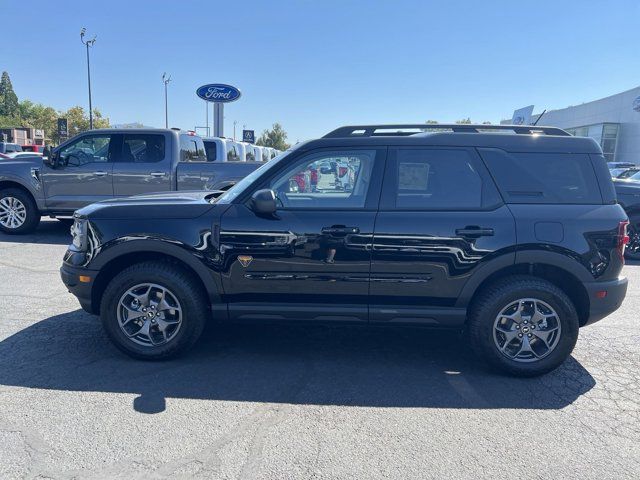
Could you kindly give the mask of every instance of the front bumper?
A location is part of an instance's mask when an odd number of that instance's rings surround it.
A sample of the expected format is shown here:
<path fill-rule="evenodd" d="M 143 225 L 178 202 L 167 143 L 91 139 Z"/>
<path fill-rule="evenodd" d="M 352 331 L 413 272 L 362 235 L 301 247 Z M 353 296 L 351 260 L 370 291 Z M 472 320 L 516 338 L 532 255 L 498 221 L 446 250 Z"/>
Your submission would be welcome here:
<path fill-rule="evenodd" d="M 92 314 L 96 314 L 98 310 L 96 305 L 93 305 L 92 296 L 93 286 L 98 272 L 84 268 L 78 268 L 63 264 L 60 270 L 61 279 L 67 288 L 69 292 L 76 296 L 83 310 Z M 80 281 L 80 276 L 87 277 L 91 280 L 87 282 Z"/>
<path fill-rule="evenodd" d="M 626 295 L 628 281 L 626 277 L 621 277 L 615 280 L 604 282 L 590 282 L 584 284 L 588 294 L 590 306 L 588 318 L 584 325 L 588 325 L 597 322 L 612 313 L 620 307 Z M 607 292 L 603 298 L 601 292 Z"/>

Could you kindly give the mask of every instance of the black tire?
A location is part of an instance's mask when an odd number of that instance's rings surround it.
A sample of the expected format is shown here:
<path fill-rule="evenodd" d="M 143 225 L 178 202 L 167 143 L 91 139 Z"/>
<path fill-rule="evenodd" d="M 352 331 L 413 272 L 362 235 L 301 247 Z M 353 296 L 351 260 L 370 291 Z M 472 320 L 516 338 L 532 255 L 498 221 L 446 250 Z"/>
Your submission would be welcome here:
<path fill-rule="evenodd" d="M 541 375 L 552 371 L 564 362 L 572 352 L 578 337 L 579 321 L 575 307 L 569 297 L 558 287 L 543 279 L 524 275 L 514 275 L 502 279 L 490 285 L 481 291 L 470 307 L 468 318 L 468 335 L 473 351 L 490 365 L 503 372 L 520 377 L 531 377 Z M 542 358 L 526 363 L 514 360 L 501 352 L 494 340 L 494 323 L 504 307 L 523 298 L 534 298 L 546 303 L 555 310 L 561 328 L 558 340 L 551 352 Z"/>
<path fill-rule="evenodd" d="M 116 347 L 132 357 L 147 360 L 159 360 L 177 356 L 193 346 L 200 337 L 209 314 L 206 297 L 202 287 L 193 277 L 190 273 L 178 265 L 168 262 L 150 261 L 132 265 L 115 276 L 109 283 L 103 295 L 100 308 L 100 317 L 107 334 Z M 156 346 L 149 346 L 139 345 L 126 336 L 120 327 L 118 320 L 118 310 L 121 298 L 130 288 L 143 283 L 151 283 L 160 285 L 170 290 L 182 307 L 182 322 L 179 330 L 166 343 Z"/>
<path fill-rule="evenodd" d="M 74 221 L 74 219 L 72 218 L 63 218 L 57 217 L 57 220 L 63 225 L 70 227 L 73 225 Z"/>
<path fill-rule="evenodd" d="M 13 228 L 0 224 L 0 231 L 7 234 L 17 235 L 31 233 L 36 229 L 40 221 L 40 214 L 36 204 L 30 194 L 19 188 L 7 188 L 0 191 L 0 201 L 6 198 L 11 197 L 20 201 L 25 206 L 26 217 L 23 223 L 19 227 Z"/>

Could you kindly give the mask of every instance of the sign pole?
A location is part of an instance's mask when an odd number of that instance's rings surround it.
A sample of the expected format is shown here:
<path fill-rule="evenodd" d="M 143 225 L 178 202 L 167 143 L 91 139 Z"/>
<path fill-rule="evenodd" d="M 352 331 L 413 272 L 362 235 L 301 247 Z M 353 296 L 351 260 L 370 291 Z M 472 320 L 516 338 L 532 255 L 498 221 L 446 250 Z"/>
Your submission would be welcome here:
<path fill-rule="evenodd" d="M 224 103 L 218 102 L 214 102 L 214 137 L 224 137 Z"/>

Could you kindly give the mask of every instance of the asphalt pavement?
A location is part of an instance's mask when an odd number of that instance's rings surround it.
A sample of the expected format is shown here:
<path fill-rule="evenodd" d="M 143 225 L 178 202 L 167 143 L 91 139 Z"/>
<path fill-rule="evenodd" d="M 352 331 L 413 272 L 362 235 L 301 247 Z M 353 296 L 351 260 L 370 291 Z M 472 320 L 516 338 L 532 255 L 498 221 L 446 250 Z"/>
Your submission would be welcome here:
<path fill-rule="evenodd" d="M 294 326 L 254 326 L 210 327 L 192 353 L 178 360 L 154 363 L 131 360 L 110 345 L 96 318 L 83 312 L 59 279 L 58 269 L 69 238 L 67 226 L 47 219 L 35 234 L 22 237 L 0 236 L 0 478 L 123 478 L 307 479 L 518 478 L 640 479 L 640 265 L 627 265 L 624 272 L 630 279 L 629 293 L 621 309 L 603 321 L 582 330 L 573 356 L 557 371 L 536 379 L 516 379 L 494 374 L 469 353 L 465 342 L 455 333 L 393 328 Z"/>

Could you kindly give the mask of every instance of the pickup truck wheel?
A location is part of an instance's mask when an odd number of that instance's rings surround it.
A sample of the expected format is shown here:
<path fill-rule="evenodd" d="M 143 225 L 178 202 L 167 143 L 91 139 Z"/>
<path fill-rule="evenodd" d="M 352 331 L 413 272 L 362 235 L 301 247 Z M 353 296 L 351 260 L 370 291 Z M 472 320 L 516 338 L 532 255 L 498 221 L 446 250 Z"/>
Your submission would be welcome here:
<path fill-rule="evenodd" d="M 29 194 L 18 188 L 9 188 L 0 191 L 0 231 L 9 234 L 24 234 L 32 232 L 38 226 L 40 219 L 40 214 L 35 203 Z"/>
<path fill-rule="evenodd" d="M 132 357 L 149 360 L 165 359 L 182 353 L 194 344 L 201 335 L 208 314 L 206 299 L 201 287 L 197 284 L 189 273 L 178 266 L 167 262 L 153 262 L 135 264 L 122 271 L 111 280 L 104 293 L 101 304 L 101 319 L 108 336 L 118 348 Z"/>
<path fill-rule="evenodd" d="M 477 355 L 499 370 L 513 375 L 527 377 L 542 375 L 556 368 L 566 360 L 571 353 L 577 340 L 579 325 L 578 316 L 574 305 L 566 294 L 556 286 L 542 279 L 528 276 L 512 276 L 503 279 L 487 288 L 473 301 L 468 319 L 468 333 L 472 348 Z"/>

